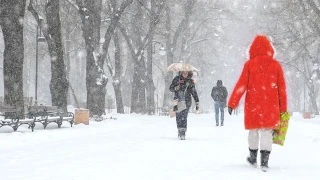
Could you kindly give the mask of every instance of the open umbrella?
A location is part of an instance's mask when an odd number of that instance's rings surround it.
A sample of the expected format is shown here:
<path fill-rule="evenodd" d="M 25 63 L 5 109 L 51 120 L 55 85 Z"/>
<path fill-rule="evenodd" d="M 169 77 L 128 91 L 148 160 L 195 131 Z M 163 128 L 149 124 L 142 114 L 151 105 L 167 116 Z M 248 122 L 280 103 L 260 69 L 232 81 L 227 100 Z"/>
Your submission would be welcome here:
<path fill-rule="evenodd" d="M 198 72 L 199 70 L 191 65 L 186 63 L 180 62 L 178 63 L 174 63 L 170 65 L 167 69 L 168 72 L 173 71 L 187 71 Z"/>

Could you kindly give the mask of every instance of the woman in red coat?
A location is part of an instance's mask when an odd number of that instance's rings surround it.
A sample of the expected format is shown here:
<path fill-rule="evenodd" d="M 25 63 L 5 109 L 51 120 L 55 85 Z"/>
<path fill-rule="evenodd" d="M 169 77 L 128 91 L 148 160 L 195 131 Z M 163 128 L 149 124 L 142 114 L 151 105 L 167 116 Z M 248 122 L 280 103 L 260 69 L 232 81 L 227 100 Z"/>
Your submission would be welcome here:
<path fill-rule="evenodd" d="M 269 156 L 272 149 L 272 144 L 273 130 L 278 129 L 280 122 L 280 112 L 287 112 L 287 101 L 285 80 L 282 68 L 279 62 L 273 58 L 274 54 L 274 50 L 269 40 L 263 35 L 258 35 L 254 40 L 250 48 L 249 55 L 250 53 L 250 58 L 244 65 L 242 73 L 234 89 L 228 102 L 228 110 L 230 114 L 237 107 L 242 96 L 246 91 L 244 117 L 245 129 L 249 130 L 249 134 L 248 138 L 250 155 L 247 159 L 249 163 L 256 166 L 257 160 L 257 154 L 259 146 L 259 133 L 260 135 L 260 142 L 261 164 L 262 170 L 267 171 Z"/>

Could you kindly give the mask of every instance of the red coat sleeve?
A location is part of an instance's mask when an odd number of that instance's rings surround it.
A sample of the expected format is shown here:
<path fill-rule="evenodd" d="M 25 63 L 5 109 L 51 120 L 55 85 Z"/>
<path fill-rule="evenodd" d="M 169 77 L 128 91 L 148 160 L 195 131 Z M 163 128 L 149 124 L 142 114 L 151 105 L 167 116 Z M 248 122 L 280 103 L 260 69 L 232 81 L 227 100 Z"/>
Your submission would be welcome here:
<path fill-rule="evenodd" d="M 286 85 L 283 71 L 281 65 L 279 64 L 278 81 L 278 86 L 279 102 L 280 112 L 286 112 L 287 110 L 287 100 L 286 89 Z"/>
<path fill-rule="evenodd" d="M 242 72 L 238 81 L 232 93 L 228 102 L 228 106 L 234 109 L 237 107 L 240 100 L 244 93 L 247 89 L 248 85 L 249 73 L 249 61 L 247 61 L 244 66 Z"/>

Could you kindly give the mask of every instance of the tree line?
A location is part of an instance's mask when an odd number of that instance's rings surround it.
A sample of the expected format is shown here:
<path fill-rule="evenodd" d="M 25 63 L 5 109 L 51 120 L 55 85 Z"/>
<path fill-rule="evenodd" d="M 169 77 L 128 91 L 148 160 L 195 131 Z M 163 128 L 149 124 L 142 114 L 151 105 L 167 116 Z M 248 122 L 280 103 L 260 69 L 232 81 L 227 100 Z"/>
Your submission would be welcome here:
<path fill-rule="evenodd" d="M 234 26 L 250 21 L 243 10 L 248 6 L 254 7 L 251 1 L 243 1 L 244 4 L 230 4 L 217 0 L 204 1 L 198 0 L 186 0 L 182 1 L 168 0 L 16 0 L 0 0 L 0 23 L 4 40 L 3 61 L 4 100 L 6 104 L 13 105 L 24 112 L 24 96 L 30 88 L 29 80 L 31 75 L 26 72 L 35 56 L 34 43 L 34 38 L 39 26 L 46 41 L 40 51 L 42 61 L 52 68 L 46 70 L 40 69 L 46 76 L 50 71 L 50 82 L 48 86 L 50 92 L 52 104 L 66 110 L 71 101 L 78 107 L 85 107 L 89 109 L 91 115 L 101 115 L 105 113 L 106 96 L 109 91 L 113 91 L 116 103 L 117 113 L 124 113 L 125 106 L 130 106 L 130 113 L 153 114 L 160 98 L 162 107 L 167 108 L 171 105 L 171 93 L 167 90 L 170 82 L 175 74 L 166 72 L 165 67 L 181 60 L 195 65 L 202 71 L 197 76 L 200 98 L 202 92 L 206 92 L 206 84 L 212 79 L 207 75 L 217 70 L 213 68 L 226 64 L 242 63 L 224 58 L 229 55 L 241 59 L 247 45 L 234 47 Z M 313 109 L 318 112 L 316 100 L 319 96 L 319 86 L 317 78 L 311 79 L 317 71 L 313 70 L 312 66 L 318 58 L 320 49 L 319 36 L 320 3 L 314 0 L 279 1 L 268 2 L 262 1 L 255 5 L 259 22 L 256 27 L 251 27 L 253 33 L 257 29 L 272 37 L 272 41 L 278 48 L 279 59 L 284 59 L 284 64 L 290 64 L 289 69 L 296 69 L 302 73 L 306 79 L 310 98 Z M 165 48 L 166 52 L 165 56 L 158 56 L 157 51 L 160 46 Z M 235 81 L 230 74 L 225 74 L 225 78 L 230 78 Z"/>

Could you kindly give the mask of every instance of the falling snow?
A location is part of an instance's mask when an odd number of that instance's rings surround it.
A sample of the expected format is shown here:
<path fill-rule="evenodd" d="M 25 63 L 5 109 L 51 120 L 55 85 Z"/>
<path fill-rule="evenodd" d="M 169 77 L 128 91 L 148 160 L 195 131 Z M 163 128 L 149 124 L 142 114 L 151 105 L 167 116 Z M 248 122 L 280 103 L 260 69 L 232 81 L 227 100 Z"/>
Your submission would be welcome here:
<path fill-rule="evenodd" d="M 68 80 L 70 90 L 63 103 L 88 109 L 90 88 L 103 89 L 107 99 L 114 102 L 110 115 L 120 116 L 117 121 L 90 122 L 89 126 L 78 126 L 71 128 L 56 128 L 52 126 L 45 130 L 37 124 L 34 134 L 26 127 L 21 127 L 21 131 L 11 132 L 10 126 L 0 127 L 0 137 L 2 141 L 0 156 L 1 166 L 1 180 L 12 179 L 125 179 L 274 179 L 317 179 L 319 157 L 316 152 L 320 147 L 319 116 L 315 115 L 320 108 L 320 88 L 319 49 L 320 39 L 317 35 L 320 5 L 318 1 L 274 1 L 252 0 L 216 1 L 201 0 L 195 1 L 163 1 L 164 6 L 160 8 L 160 1 L 135 1 L 120 12 L 122 0 L 114 5 L 101 0 L 101 5 L 94 3 L 92 7 L 83 1 L 67 0 L 60 9 L 60 18 L 49 20 L 46 11 L 46 4 L 50 1 L 33 1 L 33 5 L 43 23 L 40 29 L 35 17 L 28 10 L 28 2 L 25 8 L 20 8 L 17 1 L 0 1 L 1 10 L 0 53 L 0 105 L 20 103 L 23 95 L 25 105 L 29 104 L 28 99 L 35 99 L 36 90 L 39 103 L 51 105 L 56 103 L 51 95 L 51 78 L 57 61 L 64 61 L 64 69 L 58 69 Z M 275 71 L 274 64 L 264 61 L 262 66 L 243 72 L 244 63 L 251 62 L 249 52 L 252 41 L 258 34 L 264 34 L 269 38 L 276 53 L 267 52 L 281 65 L 284 74 L 288 105 L 287 110 L 293 113 L 287 144 L 283 147 L 276 146 L 273 151 L 270 172 L 262 174 L 259 169 L 253 169 L 246 165 L 245 157 L 248 153 L 245 147 L 247 135 L 242 128 L 244 116 L 245 96 L 261 93 L 261 101 L 267 101 L 269 95 L 279 91 L 282 86 L 277 84 L 279 80 L 278 74 L 268 76 L 269 72 Z M 174 63 L 185 62 L 195 67 L 193 78 L 200 100 L 200 115 L 193 114 L 194 102 L 191 107 L 188 122 L 188 139 L 183 142 L 176 140 L 176 119 L 158 115 L 167 113 L 172 107 L 172 94 L 168 89 L 173 77 L 177 75 L 179 70 L 168 72 L 167 68 Z M 240 116 L 229 116 L 225 107 L 226 127 L 213 127 L 215 105 L 210 93 L 217 80 L 222 80 L 228 91 L 228 101 L 241 73 L 255 75 L 256 71 L 264 73 L 267 77 L 254 76 L 261 83 L 253 85 L 249 83 L 236 90 L 235 94 L 246 94 L 239 101 Z M 141 107 L 148 107 L 140 112 L 152 110 L 156 111 L 156 116 L 141 115 L 130 112 L 137 106 L 132 93 L 139 91 L 138 98 L 144 97 Z M 52 21 L 61 21 L 61 42 L 55 42 L 57 33 L 50 31 Z M 119 100 L 120 96 L 126 115 L 115 113 Z M 264 116 L 261 106 L 256 105 L 249 112 Z M 57 43 L 62 43 L 62 51 L 50 52 L 48 47 L 56 47 Z M 115 19 L 119 19 L 118 26 L 107 34 L 109 27 Z M 120 58 L 115 52 L 116 34 L 119 38 Z M 102 23 L 100 28 L 88 27 L 89 21 Z M 37 32 L 49 38 L 43 43 L 37 39 Z M 156 25 L 150 23 L 159 11 L 159 20 Z M 143 88 L 137 90 L 132 82 L 143 83 Z M 308 113 L 316 118 L 304 120 L 303 117 Z M 307 148 L 309 152 L 303 156 L 296 156 Z M 14 6 L 10 8 L 2 5 L 15 2 Z M 116 92 L 113 85 L 119 85 L 121 90 Z M 160 56 L 161 49 L 166 51 L 164 56 Z M 222 134 L 233 134 L 234 139 Z M 148 104 L 154 100 L 155 108 Z M 104 37 L 110 37 L 108 45 Z M 269 108 L 278 108 L 278 103 Z M 67 151 L 68 156 L 60 154 Z M 58 151 L 50 151 L 58 147 Z M 108 49 L 101 48 L 104 44 Z M 94 87 L 88 87 L 92 82 Z M 95 104 L 91 107 L 101 106 Z"/>

